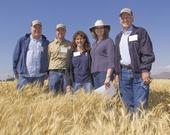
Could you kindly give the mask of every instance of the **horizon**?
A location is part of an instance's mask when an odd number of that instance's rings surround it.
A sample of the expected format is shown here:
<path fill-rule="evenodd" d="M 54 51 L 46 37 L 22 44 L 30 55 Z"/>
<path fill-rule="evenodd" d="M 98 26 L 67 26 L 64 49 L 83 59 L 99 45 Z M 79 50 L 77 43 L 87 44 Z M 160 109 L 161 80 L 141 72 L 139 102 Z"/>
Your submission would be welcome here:
<path fill-rule="evenodd" d="M 18 39 L 30 31 L 30 27 L 31 21 L 35 19 L 39 19 L 42 23 L 43 29 L 43 33 L 51 42 L 55 37 L 55 28 L 56 24 L 60 23 L 64 23 L 67 28 L 66 39 L 72 41 L 72 36 L 75 31 L 82 30 L 88 35 L 91 45 L 93 42 L 92 36 L 89 30 L 90 27 L 94 25 L 94 23 L 97 19 L 101 19 L 107 24 L 111 26 L 110 37 L 114 40 L 115 36 L 122 30 L 119 21 L 119 13 L 122 8 L 127 7 L 131 8 L 133 12 L 134 16 L 134 25 L 145 28 L 149 34 L 153 44 L 153 47 L 156 58 L 156 60 L 153 64 L 151 74 L 158 74 L 162 72 L 170 72 L 170 61 L 168 60 L 168 56 L 170 48 L 169 44 L 170 42 L 170 38 L 168 38 L 169 32 L 169 28 L 168 28 L 170 20 L 169 16 L 170 8 L 170 1 L 166 0 L 162 1 L 156 1 L 152 0 L 148 1 L 122 0 L 117 1 L 115 0 L 106 0 L 108 1 L 100 0 L 101 1 L 95 0 L 91 1 L 91 0 L 82 1 L 74 0 L 70 1 L 62 0 L 55 1 L 55 0 L 42 1 L 38 0 L 33 0 L 25 1 L 19 0 L 11 1 L 7 0 L 1 2 L 0 9 L 0 14 L 1 22 L 0 20 L 1 34 L 1 46 L 0 59 L 1 63 L 0 70 L 0 80 L 4 79 L 4 78 L 9 76 L 13 76 L 12 65 L 12 57 L 14 49 Z"/>

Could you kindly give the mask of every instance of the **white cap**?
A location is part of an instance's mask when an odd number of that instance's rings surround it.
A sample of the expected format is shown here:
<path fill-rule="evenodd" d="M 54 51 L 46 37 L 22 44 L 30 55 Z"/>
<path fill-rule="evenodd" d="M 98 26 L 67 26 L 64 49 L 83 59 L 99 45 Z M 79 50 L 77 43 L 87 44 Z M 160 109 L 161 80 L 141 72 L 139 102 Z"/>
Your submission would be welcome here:
<path fill-rule="evenodd" d="M 133 13 L 131 9 L 129 8 L 124 8 L 120 11 L 120 15 L 121 17 L 122 13 L 127 13 L 132 16 L 133 16 Z"/>
<path fill-rule="evenodd" d="M 37 25 L 42 25 L 40 21 L 36 19 L 37 20 L 33 20 L 31 23 L 32 26 L 39 24 Z"/>
<path fill-rule="evenodd" d="M 56 26 L 56 30 L 60 28 L 62 28 L 66 29 L 65 25 L 63 24 L 57 24 Z"/>

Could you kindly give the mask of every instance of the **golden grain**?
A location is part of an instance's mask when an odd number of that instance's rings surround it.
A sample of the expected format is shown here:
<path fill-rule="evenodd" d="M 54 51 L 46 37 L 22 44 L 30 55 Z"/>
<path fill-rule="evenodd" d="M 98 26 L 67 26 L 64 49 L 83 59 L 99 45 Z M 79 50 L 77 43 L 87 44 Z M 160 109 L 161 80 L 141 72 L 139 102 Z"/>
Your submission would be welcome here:
<path fill-rule="evenodd" d="M 149 105 L 148 112 L 146 113 L 141 111 L 141 116 L 131 118 L 126 112 L 120 100 L 118 95 L 117 95 L 111 99 L 95 93 L 86 94 L 81 90 L 76 94 L 72 95 L 70 94 L 62 95 L 64 94 L 52 95 L 47 92 L 47 86 L 40 88 L 36 85 L 29 85 L 25 87 L 23 91 L 18 92 L 15 88 L 16 82 L 0 82 L 0 135 L 68 135 L 170 135 L 170 80 L 152 80 L 151 87 Z"/>

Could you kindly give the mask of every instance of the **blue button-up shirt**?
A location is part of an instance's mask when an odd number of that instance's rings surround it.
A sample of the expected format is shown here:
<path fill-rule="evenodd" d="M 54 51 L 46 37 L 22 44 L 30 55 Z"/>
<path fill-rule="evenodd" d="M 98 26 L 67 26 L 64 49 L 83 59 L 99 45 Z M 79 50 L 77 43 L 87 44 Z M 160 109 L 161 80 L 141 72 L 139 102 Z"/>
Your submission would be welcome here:
<path fill-rule="evenodd" d="M 41 46 L 42 44 L 42 39 L 36 40 L 37 39 L 33 39 L 32 35 L 30 35 L 30 42 L 28 48 L 26 60 L 27 72 L 28 72 L 27 76 L 32 77 L 39 77 L 43 75 L 39 72 L 40 70 L 40 64 L 41 52 L 43 51 L 43 47 Z"/>

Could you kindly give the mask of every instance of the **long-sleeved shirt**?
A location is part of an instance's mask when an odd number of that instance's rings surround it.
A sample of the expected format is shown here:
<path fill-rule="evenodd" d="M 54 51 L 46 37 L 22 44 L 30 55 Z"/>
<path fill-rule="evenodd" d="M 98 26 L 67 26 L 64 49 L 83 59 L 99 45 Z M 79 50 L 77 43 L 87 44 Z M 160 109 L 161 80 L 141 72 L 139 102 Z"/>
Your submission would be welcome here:
<path fill-rule="evenodd" d="M 150 38 L 149 35 L 145 29 L 141 27 L 137 27 L 133 25 L 132 26 L 132 31 L 129 37 L 128 42 L 130 56 L 131 60 L 131 64 L 130 64 L 132 68 L 133 72 L 139 73 L 144 72 L 150 72 L 152 65 L 152 64 L 155 60 L 155 56 L 153 50 L 152 43 Z M 122 34 L 122 32 L 121 32 L 116 36 L 115 43 L 116 47 L 115 64 L 116 73 L 119 74 L 121 69 L 120 62 L 122 58 L 121 59 L 120 50 L 120 42 Z"/>
<path fill-rule="evenodd" d="M 82 77 L 81 83 L 85 83 L 87 80 L 87 82 L 92 81 L 92 79 L 90 71 L 91 65 L 91 61 L 90 52 L 88 51 L 84 53 L 83 54 L 83 55 L 75 57 L 76 58 L 72 58 L 74 57 L 74 51 L 76 51 L 72 48 L 68 50 L 66 64 L 66 84 L 68 85 L 72 85 L 73 82 L 77 82 L 78 78 Z M 85 66 L 83 65 L 79 65 L 82 64 L 86 64 Z M 75 79 L 75 75 L 76 73 L 76 77 Z M 80 81 L 79 79 L 78 83 Z"/>
<path fill-rule="evenodd" d="M 43 51 L 43 47 L 41 46 L 42 44 L 42 39 L 36 40 L 37 39 L 33 39 L 32 35 L 30 35 L 30 42 L 28 48 L 26 60 L 27 72 L 28 72 L 26 76 L 34 77 L 38 77 L 43 75 L 43 74 L 39 72 L 40 68 L 40 66 L 41 52 Z"/>
<path fill-rule="evenodd" d="M 26 34 L 25 36 L 21 37 L 18 41 L 14 51 L 13 58 L 13 70 L 15 75 L 20 74 L 22 74 L 27 75 L 28 71 L 27 72 L 26 60 L 28 48 L 30 41 L 30 35 L 32 34 Z M 42 37 L 42 42 L 41 47 L 43 48 L 41 52 L 40 61 L 40 66 L 39 73 L 47 73 L 48 69 L 48 46 L 49 42 L 43 34 Z"/>
<path fill-rule="evenodd" d="M 114 60 L 115 46 L 113 40 L 111 38 L 107 38 L 98 43 L 97 42 L 93 43 L 91 53 L 92 60 L 91 73 L 99 72 L 103 71 L 107 71 L 108 68 L 114 68 Z"/>

